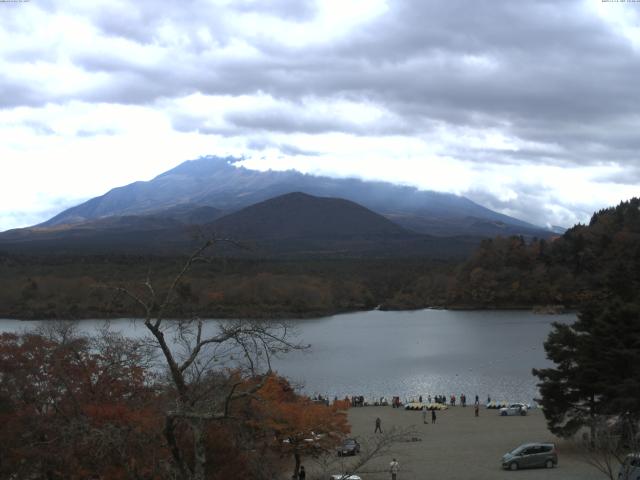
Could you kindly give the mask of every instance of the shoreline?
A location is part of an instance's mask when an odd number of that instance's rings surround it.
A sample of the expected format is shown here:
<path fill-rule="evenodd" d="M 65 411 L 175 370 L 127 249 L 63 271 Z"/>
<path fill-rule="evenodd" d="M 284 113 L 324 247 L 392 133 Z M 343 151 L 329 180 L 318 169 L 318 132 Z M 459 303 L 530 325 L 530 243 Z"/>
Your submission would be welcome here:
<path fill-rule="evenodd" d="M 199 312 L 197 316 L 204 319 L 228 319 L 278 321 L 309 319 L 317 319 L 344 314 L 375 311 L 390 312 L 413 312 L 425 310 L 472 311 L 516 311 L 520 312 L 529 311 L 536 314 L 545 315 L 566 315 L 576 313 L 576 309 L 557 305 L 534 305 L 530 306 L 518 305 L 508 305 L 504 306 L 492 305 L 488 306 L 458 305 L 437 305 L 414 308 L 387 308 L 383 305 L 373 308 L 364 308 L 319 310 L 296 312 L 283 311 L 279 312 L 269 312 L 263 315 L 242 315 L 235 311 L 224 310 L 220 311 Z M 55 321 L 114 320 L 125 318 L 144 318 L 133 312 L 120 312 L 110 315 L 100 312 L 93 312 L 89 314 L 62 318 L 56 316 L 38 315 L 38 311 L 28 315 L 16 315 L 11 312 L 0 313 L 0 320 L 39 321 Z M 187 319 L 192 317 L 176 315 L 172 319 Z"/>

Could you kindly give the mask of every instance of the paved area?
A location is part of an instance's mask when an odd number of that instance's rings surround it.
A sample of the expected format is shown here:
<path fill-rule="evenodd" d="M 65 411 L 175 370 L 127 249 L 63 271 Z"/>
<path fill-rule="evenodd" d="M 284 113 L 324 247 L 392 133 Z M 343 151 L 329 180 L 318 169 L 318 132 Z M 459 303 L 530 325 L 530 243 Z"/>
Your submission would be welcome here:
<path fill-rule="evenodd" d="M 559 440 L 548 432 L 542 412 L 538 410 L 531 410 L 529 416 L 500 417 L 496 410 L 480 409 L 480 416 L 475 419 L 473 407 L 456 407 L 437 413 L 437 423 L 424 425 L 421 413 L 388 407 L 363 407 L 350 409 L 349 418 L 352 425 L 352 436 L 365 437 L 373 434 L 376 416 L 382 419 L 382 428 L 414 426 L 420 441 L 396 444 L 389 455 L 371 462 L 360 475 L 363 480 L 379 480 L 392 478 L 387 471 L 392 454 L 400 461 L 401 470 L 397 480 L 512 480 L 545 480 L 549 479 L 566 480 L 595 480 L 608 478 L 586 463 L 585 458 L 569 443 Z M 550 469 L 521 470 L 513 472 L 501 470 L 500 462 L 501 456 L 519 445 L 531 441 L 556 442 L 559 454 L 558 468 Z"/>

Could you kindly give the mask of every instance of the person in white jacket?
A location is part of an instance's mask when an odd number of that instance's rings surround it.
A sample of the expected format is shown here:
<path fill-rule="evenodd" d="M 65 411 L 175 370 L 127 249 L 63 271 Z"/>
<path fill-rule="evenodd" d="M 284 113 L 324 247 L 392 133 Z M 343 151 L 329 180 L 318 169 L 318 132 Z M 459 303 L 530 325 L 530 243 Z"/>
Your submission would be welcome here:
<path fill-rule="evenodd" d="M 399 462 L 395 459 L 397 458 L 393 458 L 393 459 L 390 463 L 390 467 L 389 465 L 391 476 L 391 480 L 397 480 L 397 476 L 399 469 Z"/>

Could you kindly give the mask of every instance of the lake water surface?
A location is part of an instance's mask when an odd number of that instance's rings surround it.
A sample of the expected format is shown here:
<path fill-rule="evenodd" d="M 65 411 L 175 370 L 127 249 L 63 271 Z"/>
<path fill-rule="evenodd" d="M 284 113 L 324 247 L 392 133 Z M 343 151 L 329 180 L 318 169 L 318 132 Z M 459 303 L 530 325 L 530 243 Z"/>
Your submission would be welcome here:
<path fill-rule="evenodd" d="M 573 322 L 575 315 L 543 315 L 520 311 L 467 311 L 421 310 L 407 312 L 392 312 L 372 311 L 338 315 L 317 319 L 294 320 L 299 342 L 312 344 L 309 351 L 292 353 L 274 362 L 276 369 L 302 387 L 309 394 L 319 393 L 327 396 L 363 395 L 368 398 L 397 395 L 403 398 L 440 394 L 447 395 L 464 393 L 471 402 L 477 393 L 484 402 L 489 394 L 494 400 L 531 402 L 537 396 L 536 380 L 530 369 L 549 366 L 544 354 L 543 343 L 554 321 Z M 109 322 L 113 328 L 131 336 L 145 335 L 146 331 L 140 323 L 122 319 Z M 34 328 L 41 322 L 22 322 L 14 320 L 0 320 L 0 331 L 16 331 Z M 97 320 L 80 321 L 81 330 L 90 332 L 105 323 Z"/>

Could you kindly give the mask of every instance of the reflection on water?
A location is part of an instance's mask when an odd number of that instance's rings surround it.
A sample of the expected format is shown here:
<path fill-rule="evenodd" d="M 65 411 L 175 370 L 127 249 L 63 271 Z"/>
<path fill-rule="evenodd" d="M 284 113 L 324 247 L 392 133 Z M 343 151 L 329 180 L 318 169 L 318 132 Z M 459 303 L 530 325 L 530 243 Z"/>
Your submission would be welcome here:
<path fill-rule="evenodd" d="M 342 397 L 355 394 L 373 398 L 396 395 L 403 397 L 464 393 L 471 401 L 477 393 L 483 402 L 489 395 L 495 400 L 531 402 L 537 393 L 536 378 L 531 375 L 531 368 L 548 366 L 544 352 L 543 343 L 554 321 L 571 322 L 576 318 L 572 315 L 555 316 L 516 311 L 466 311 L 423 310 L 407 312 L 389 312 L 373 311 L 339 315 L 318 319 L 293 320 L 299 341 L 312 344 L 308 352 L 294 352 L 274 362 L 275 368 L 298 384 L 308 393 Z M 132 336 L 146 335 L 146 331 L 140 323 L 127 320 L 110 321 L 113 328 Z M 0 320 L 0 331 L 14 331 L 37 326 L 38 322 L 21 322 L 13 320 Z M 91 320 L 81 322 L 81 330 L 91 332 L 104 322 Z"/>
<path fill-rule="evenodd" d="M 347 394 L 362 394 L 370 398 L 395 395 L 406 397 L 431 394 L 464 394 L 472 400 L 477 393 L 484 402 L 489 395 L 495 400 L 531 402 L 537 394 L 536 379 L 531 373 L 531 368 L 548 366 L 542 345 L 554 321 L 571 322 L 576 318 L 572 315 L 560 316 L 540 315 L 517 311 L 462 311 L 422 310 L 409 312 L 385 312 L 375 311 L 336 316 L 310 321 L 296 321 L 301 338 L 311 343 L 312 347 L 309 353 L 294 353 L 275 363 L 280 372 L 303 384 L 307 392 L 343 396 Z"/>

